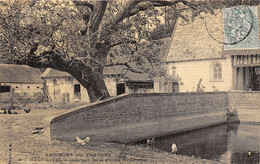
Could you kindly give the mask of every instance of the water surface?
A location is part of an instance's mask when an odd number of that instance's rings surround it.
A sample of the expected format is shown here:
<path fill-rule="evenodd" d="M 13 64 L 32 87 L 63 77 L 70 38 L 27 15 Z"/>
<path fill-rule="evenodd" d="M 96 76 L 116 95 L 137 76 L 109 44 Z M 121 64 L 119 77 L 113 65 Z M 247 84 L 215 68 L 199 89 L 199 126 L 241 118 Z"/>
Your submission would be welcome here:
<path fill-rule="evenodd" d="M 259 128 L 260 130 L 260 125 L 256 124 L 251 124 L 242 123 L 238 124 L 233 124 L 227 125 L 225 124 L 217 126 L 182 133 L 158 138 L 156 138 L 154 143 L 151 145 L 157 148 L 163 150 L 170 152 L 171 150 L 171 144 L 174 143 L 177 145 L 178 149 L 177 154 L 189 156 L 193 156 L 197 158 L 208 159 L 218 161 L 224 163 L 248 163 L 252 164 L 255 163 L 259 164 L 259 153 L 260 135 Z"/>

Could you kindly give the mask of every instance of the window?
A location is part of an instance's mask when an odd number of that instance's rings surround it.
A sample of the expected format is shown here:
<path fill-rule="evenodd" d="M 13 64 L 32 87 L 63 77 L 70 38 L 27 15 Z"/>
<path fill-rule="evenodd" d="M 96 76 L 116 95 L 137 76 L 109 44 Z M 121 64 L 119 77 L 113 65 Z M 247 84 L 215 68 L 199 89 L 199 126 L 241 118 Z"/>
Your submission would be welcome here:
<path fill-rule="evenodd" d="M 11 86 L 0 86 L 0 93 L 6 92 L 10 92 L 11 90 Z"/>
<path fill-rule="evenodd" d="M 15 88 L 19 88 L 17 85 Z"/>
<path fill-rule="evenodd" d="M 74 87 L 74 93 L 81 92 L 80 89 L 80 84 L 75 84 Z"/>
<path fill-rule="evenodd" d="M 53 79 L 53 85 L 57 85 L 57 80 L 55 79 Z"/>
<path fill-rule="evenodd" d="M 30 86 L 27 86 L 27 88 L 30 88 Z"/>
<path fill-rule="evenodd" d="M 213 62 L 211 65 L 210 77 L 211 81 L 222 81 L 222 66 L 220 62 Z"/>
<path fill-rule="evenodd" d="M 37 90 L 38 89 L 41 87 L 37 86 Z"/>
<path fill-rule="evenodd" d="M 73 78 L 72 77 L 68 77 L 67 81 L 73 81 Z"/>
<path fill-rule="evenodd" d="M 214 65 L 214 71 L 213 69 L 214 74 L 213 75 L 213 79 L 222 79 L 222 70 L 221 65 L 217 63 L 217 64 Z"/>

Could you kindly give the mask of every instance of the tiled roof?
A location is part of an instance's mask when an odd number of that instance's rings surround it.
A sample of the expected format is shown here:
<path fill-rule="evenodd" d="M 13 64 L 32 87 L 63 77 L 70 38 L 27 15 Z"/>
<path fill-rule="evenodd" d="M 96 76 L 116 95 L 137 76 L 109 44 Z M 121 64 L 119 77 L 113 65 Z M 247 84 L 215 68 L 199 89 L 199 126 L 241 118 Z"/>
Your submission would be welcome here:
<path fill-rule="evenodd" d="M 39 69 L 38 69 L 23 65 L 4 64 L 0 64 L 0 82 L 20 83 L 43 83 L 43 81 L 40 76 L 41 73 Z"/>

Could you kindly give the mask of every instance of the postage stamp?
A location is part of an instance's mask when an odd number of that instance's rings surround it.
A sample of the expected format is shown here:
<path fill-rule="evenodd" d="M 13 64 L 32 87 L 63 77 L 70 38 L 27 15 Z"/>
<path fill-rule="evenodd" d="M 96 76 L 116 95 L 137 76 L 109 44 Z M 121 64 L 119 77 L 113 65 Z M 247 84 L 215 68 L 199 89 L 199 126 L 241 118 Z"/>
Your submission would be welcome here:
<path fill-rule="evenodd" d="M 258 32 L 258 18 L 257 20 L 258 8 L 256 7 L 250 7 L 241 6 L 237 7 L 229 8 L 225 8 L 223 9 L 224 29 L 224 44 L 225 42 L 224 48 L 225 50 L 238 49 L 258 48 L 259 46 L 259 40 L 257 30 Z"/>

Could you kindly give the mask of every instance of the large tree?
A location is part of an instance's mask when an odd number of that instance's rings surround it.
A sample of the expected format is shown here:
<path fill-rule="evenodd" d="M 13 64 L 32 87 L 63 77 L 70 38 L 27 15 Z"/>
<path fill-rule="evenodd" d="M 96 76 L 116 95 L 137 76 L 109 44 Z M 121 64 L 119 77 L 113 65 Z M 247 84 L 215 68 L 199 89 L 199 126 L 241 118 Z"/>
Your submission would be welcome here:
<path fill-rule="evenodd" d="M 197 16 L 202 12 L 209 12 L 214 13 L 213 8 L 220 8 L 224 6 L 230 6 L 242 4 L 259 4 L 258 0 L 245 1 L 235 0 L 226 2 L 215 0 L 205 1 L 173 0 L 150 1 L 144 0 L 118 1 L 81 1 L 77 0 L 73 1 L 49 1 L 39 0 L 37 1 L 15 0 L 0 1 L 1 8 L 0 15 L 0 40 L 1 54 L 9 63 L 24 64 L 34 67 L 41 68 L 46 68 L 48 67 L 67 72 L 76 78 L 87 90 L 91 101 L 95 101 L 101 98 L 108 98 L 109 94 L 104 81 L 103 74 L 104 67 L 114 65 L 123 65 L 125 69 L 135 72 L 149 72 L 154 64 L 158 64 L 159 60 L 158 55 L 160 49 L 153 49 L 155 44 L 161 44 L 160 41 L 154 39 L 151 32 L 162 24 L 165 17 L 165 12 L 169 12 L 167 23 L 170 17 L 174 19 L 181 17 L 187 21 Z M 144 68 L 146 62 L 150 63 L 150 68 Z M 182 13 L 190 13 L 188 16 Z"/>

